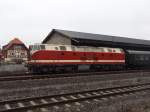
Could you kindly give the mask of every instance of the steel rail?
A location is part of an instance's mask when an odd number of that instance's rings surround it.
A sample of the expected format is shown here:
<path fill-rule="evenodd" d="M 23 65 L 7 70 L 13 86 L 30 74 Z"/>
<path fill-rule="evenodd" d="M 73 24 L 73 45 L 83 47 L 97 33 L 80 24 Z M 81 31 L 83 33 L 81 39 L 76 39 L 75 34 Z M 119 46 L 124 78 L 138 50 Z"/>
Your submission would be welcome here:
<path fill-rule="evenodd" d="M 129 95 L 130 93 L 134 94 L 133 93 L 141 92 L 145 91 L 150 90 L 150 83 L 146 83 L 144 84 L 138 84 L 129 86 L 117 87 L 111 88 L 99 89 L 87 91 L 84 91 L 72 93 L 63 94 L 47 96 L 39 97 L 35 97 L 22 99 L 14 100 L 4 101 L 0 102 L 0 106 L 2 106 L 7 107 L 3 110 L 0 110 L 0 112 L 17 112 L 29 110 L 33 110 L 34 109 L 47 107 L 56 106 L 67 104 L 71 104 L 75 102 L 81 102 L 96 99 L 108 98 L 113 96 L 114 97 L 118 96 L 119 95 Z M 34 104 L 26 106 L 11 107 L 10 105 L 21 103 L 23 104 L 25 102 L 29 102 L 27 103 L 34 102 L 35 102 Z M 36 100 L 37 101 L 41 101 L 44 100 L 46 101 L 44 103 L 36 103 Z M 47 101 L 49 99 L 54 99 L 50 101 Z M 71 96 L 75 97 L 73 98 L 69 97 Z M 8 109 L 8 105 L 9 107 Z M 87 95 L 88 94 L 90 95 Z"/>

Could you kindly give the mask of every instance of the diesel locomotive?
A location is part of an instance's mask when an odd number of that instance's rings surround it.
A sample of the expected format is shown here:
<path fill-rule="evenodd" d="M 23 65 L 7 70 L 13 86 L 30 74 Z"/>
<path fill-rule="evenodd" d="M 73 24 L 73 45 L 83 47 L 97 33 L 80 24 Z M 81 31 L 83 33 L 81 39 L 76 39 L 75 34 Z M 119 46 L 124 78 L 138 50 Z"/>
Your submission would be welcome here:
<path fill-rule="evenodd" d="M 61 45 L 46 44 L 39 44 L 35 45 L 31 45 L 30 48 L 30 57 L 28 62 L 27 63 L 28 70 L 31 72 L 45 73 L 61 71 L 72 71 L 93 70 L 118 70 L 134 68 L 139 68 L 146 67 L 150 66 L 150 51 L 140 51 L 128 50 L 124 50 L 121 48 L 98 47 L 84 46 Z"/>

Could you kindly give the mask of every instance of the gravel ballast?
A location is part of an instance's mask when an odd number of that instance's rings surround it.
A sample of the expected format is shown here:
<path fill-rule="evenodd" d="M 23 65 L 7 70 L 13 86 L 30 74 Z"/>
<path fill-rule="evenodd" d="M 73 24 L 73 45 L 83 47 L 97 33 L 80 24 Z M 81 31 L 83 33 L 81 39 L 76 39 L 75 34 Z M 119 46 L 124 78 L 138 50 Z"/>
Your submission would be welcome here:
<path fill-rule="evenodd" d="M 126 79 L 118 81 L 118 80 L 99 81 L 95 81 L 91 82 L 92 81 L 85 82 L 69 83 L 48 85 L 41 85 L 34 87 L 31 86 L 31 85 L 28 87 L 16 88 L 10 89 L 12 88 L 2 89 L 1 87 L 0 96 L 0 100 L 4 100 L 20 98 L 39 96 L 47 95 L 51 95 L 65 93 L 76 92 L 78 91 L 89 90 L 101 88 L 106 88 L 118 86 L 122 86 L 131 85 L 135 84 L 142 83 L 150 82 L 150 77 L 148 78 L 149 77 L 141 78 L 141 76 L 138 80 L 138 78 Z M 46 82 L 48 82 L 48 80 L 43 81 Z"/>

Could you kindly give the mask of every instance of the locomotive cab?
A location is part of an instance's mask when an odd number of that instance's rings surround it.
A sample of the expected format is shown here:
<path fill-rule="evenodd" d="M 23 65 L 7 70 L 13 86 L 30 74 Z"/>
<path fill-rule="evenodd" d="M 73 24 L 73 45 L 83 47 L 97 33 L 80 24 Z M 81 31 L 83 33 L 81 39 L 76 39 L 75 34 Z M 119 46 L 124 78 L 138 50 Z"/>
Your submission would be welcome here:
<path fill-rule="evenodd" d="M 29 48 L 31 56 L 34 52 L 41 50 L 45 50 L 45 45 L 30 45 Z"/>

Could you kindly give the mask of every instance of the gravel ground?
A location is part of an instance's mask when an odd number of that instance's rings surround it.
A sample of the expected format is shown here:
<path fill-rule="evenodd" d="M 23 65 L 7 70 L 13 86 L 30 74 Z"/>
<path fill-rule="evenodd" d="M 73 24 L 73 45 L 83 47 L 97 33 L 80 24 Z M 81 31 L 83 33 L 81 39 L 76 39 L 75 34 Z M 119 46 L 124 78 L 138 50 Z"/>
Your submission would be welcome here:
<path fill-rule="evenodd" d="M 27 71 L 27 67 L 26 69 L 23 64 L 11 64 L 7 65 L 0 65 L 0 74 L 4 74 L 6 72 L 7 73 L 18 72 L 22 72 Z"/>
<path fill-rule="evenodd" d="M 104 75 L 87 76 L 73 77 L 56 78 L 42 79 L 26 80 L 10 81 L 6 81 L 6 82 L 4 81 L 0 82 L 0 89 L 3 90 L 17 89 L 30 88 L 34 88 L 44 86 L 49 86 L 54 85 L 52 86 L 56 85 L 55 86 L 57 85 L 60 86 L 66 84 L 73 84 L 86 83 L 91 82 L 89 83 L 103 81 L 114 80 L 118 80 L 118 82 L 122 79 L 138 78 L 138 80 L 139 80 L 144 77 L 150 77 L 150 73 L 137 73 L 135 74 L 131 73 L 127 73 L 125 74 L 120 74 Z"/>

